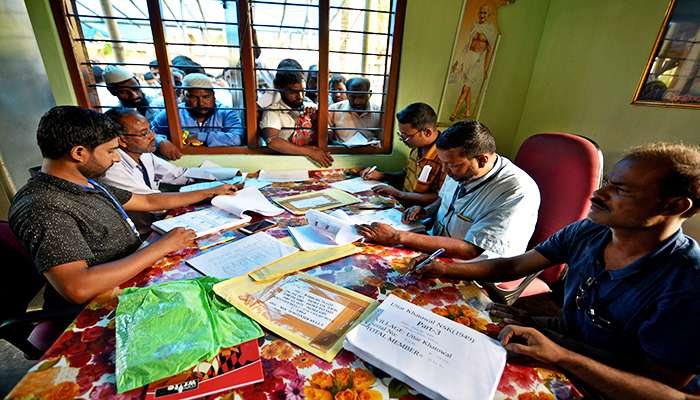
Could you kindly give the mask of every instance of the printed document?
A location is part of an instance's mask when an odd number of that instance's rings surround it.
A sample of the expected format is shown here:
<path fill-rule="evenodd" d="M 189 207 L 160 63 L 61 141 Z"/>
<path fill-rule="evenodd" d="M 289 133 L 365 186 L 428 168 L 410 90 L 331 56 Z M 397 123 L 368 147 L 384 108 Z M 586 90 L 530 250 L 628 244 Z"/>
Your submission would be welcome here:
<path fill-rule="evenodd" d="M 260 170 L 258 177 L 258 180 L 262 181 L 277 182 L 292 182 L 305 181 L 310 179 L 309 175 L 307 170 L 288 170 L 274 171 Z"/>
<path fill-rule="evenodd" d="M 368 140 L 360 131 L 356 131 L 354 135 L 350 139 L 346 140 L 348 141 L 338 142 L 348 147 L 356 147 L 372 145 L 377 145 L 381 143 L 378 139 L 374 139 Z"/>
<path fill-rule="evenodd" d="M 204 236 L 218 231 L 240 225 L 250 222 L 251 216 L 245 215 L 235 216 L 228 212 L 215 207 L 211 207 L 202 210 L 190 212 L 174 217 L 161 220 L 152 223 L 151 228 L 157 232 L 163 234 L 178 227 L 182 227 L 192 229 L 196 232 L 196 237 Z"/>
<path fill-rule="evenodd" d="M 495 340 L 479 332 L 394 296 L 390 295 L 368 318 L 349 332 L 346 337 L 344 347 L 362 359 L 412 387 L 430 399 L 489 400 L 493 398 L 506 363 L 506 350 Z"/>
<path fill-rule="evenodd" d="M 241 171 L 236 168 L 229 168 L 221 167 L 217 164 L 210 161 L 204 161 L 199 168 L 187 168 L 184 175 L 189 178 L 203 179 L 208 180 L 226 180 L 235 177 Z"/>
<path fill-rule="evenodd" d="M 253 211 L 266 216 L 273 216 L 281 214 L 285 210 L 274 205 L 255 187 L 249 187 L 238 191 L 233 195 L 220 195 L 213 198 L 211 202 L 215 207 L 225 210 L 237 216 L 242 216 L 245 211 Z"/>
<path fill-rule="evenodd" d="M 306 214 L 308 224 L 303 226 L 295 227 L 288 227 L 289 232 L 302 250 L 316 250 L 324 248 L 345 245 L 361 239 L 363 237 L 358 235 L 354 227 L 349 222 L 338 217 L 314 210 L 309 210 Z"/>
<path fill-rule="evenodd" d="M 383 183 L 379 181 L 371 180 L 365 180 L 360 177 L 354 178 L 336 182 L 330 184 L 330 186 L 350 193 L 357 193 L 361 192 L 370 191 L 374 187 L 378 185 L 382 185 Z"/>
<path fill-rule="evenodd" d="M 260 232 L 236 241 L 200 255 L 186 261 L 191 266 L 205 275 L 225 279 L 245 275 L 254 270 L 271 263 L 298 251 L 295 247 L 286 245 L 265 232 Z"/>

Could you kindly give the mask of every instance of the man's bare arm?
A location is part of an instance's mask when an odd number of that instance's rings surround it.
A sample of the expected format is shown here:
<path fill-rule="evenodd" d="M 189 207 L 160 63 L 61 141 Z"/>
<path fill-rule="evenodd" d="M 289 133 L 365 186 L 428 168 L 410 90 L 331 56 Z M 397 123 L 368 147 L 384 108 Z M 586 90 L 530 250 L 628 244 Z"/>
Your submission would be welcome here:
<path fill-rule="evenodd" d="M 433 262 L 421 269 L 422 275 L 443 277 L 467 280 L 477 280 L 499 282 L 508 281 L 524 277 L 553 265 L 550 261 L 538 252 L 533 249 L 523 254 L 516 257 L 492 259 L 480 261 L 460 263 L 451 263 Z"/>
<path fill-rule="evenodd" d="M 173 193 L 133 194 L 130 200 L 124 204 L 125 211 L 153 211 L 166 210 L 181 207 L 200 202 L 218 195 L 233 195 L 236 191 L 236 186 L 225 184 L 220 186 L 212 188 L 189 192 Z"/>
<path fill-rule="evenodd" d="M 89 267 L 84 259 L 55 266 L 44 272 L 45 277 L 64 298 L 76 304 L 83 304 L 103 292 L 117 286 L 133 277 L 143 270 L 151 266 L 159 259 L 167 254 L 193 244 L 195 237 L 194 231 L 182 228 L 177 228 L 152 244 L 124 258 L 106 263 Z"/>

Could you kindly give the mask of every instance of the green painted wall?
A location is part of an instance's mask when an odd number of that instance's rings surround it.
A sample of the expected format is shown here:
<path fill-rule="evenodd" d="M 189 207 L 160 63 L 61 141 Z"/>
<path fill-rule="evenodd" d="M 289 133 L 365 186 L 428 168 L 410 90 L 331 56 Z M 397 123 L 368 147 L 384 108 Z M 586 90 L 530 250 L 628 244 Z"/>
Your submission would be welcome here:
<path fill-rule="evenodd" d="M 700 144 L 700 110 L 643 106 L 629 104 L 649 56 L 669 0 L 590 0 L 584 1 L 552 0 L 549 9 L 521 119 L 514 144 L 518 146 L 528 136 L 538 132 L 561 131 L 585 135 L 599 143 L 605 155 L 607 168 L 619 159 L 621 154 L 631 146 L 659 140 L 680 140 L 687 143 Z M 688 229 L 700 237 L 700 216 L 691 220 Z"/>

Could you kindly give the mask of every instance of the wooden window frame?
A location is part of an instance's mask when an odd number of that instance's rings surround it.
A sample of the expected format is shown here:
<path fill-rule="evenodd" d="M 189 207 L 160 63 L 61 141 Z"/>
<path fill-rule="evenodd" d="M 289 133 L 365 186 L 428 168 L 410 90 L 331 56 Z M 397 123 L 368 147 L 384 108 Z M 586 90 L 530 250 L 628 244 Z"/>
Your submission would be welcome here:
<path fill-rule="evenodd" d="M 266 147 L 259 147 L 257 120 L 255 62 L 253 48 L 250 0 L 237 0 L 238 26 L 245 112 L 245 123 L 247 142 L 246 146 L 228 147 L 198 147 L 182 145 L 181 130 L 169 58 L 163 25 L 161 9 L 159 0 L 146 0 L 155 51 L 161 77 L 162 91 L 170 129 L 170 139 L 181 151 L 183 155 L 212 154 L 281 154 Z M 401 49 L 407 0 L 391 0 L 391 8 L 396 7 L 389 21 L 389 27 L 393 21 L 394 30 L 387 40 L 391 39 L 391 47 L 387 49 L 386 57 L 390 57 L 388 76 L 385 69 L 385 81 L 382 105 L 383 115 L 381 146 L 377 147 L 369 146 L 350 148 L 328 145 L 328 104 L 324 101 L 318 102 L 318 144 L 320 148 L 335 154 L 389 154 L 392 150 Z M 101 110 L 93 76 L 84 42 L 73 40 L 73 37 L 83 37 L 80 23 L 70 15 L 77 15 L 74 0 L 50 1 L 52 12 L 77 101 L 80 106 Z M 318 76 L 329 76 L 329 22 L 330 0 L 319 0 L 319 51 Z M 327 99 L 329 94 L 329 79 L 318 79 L 318 99 Z"/>

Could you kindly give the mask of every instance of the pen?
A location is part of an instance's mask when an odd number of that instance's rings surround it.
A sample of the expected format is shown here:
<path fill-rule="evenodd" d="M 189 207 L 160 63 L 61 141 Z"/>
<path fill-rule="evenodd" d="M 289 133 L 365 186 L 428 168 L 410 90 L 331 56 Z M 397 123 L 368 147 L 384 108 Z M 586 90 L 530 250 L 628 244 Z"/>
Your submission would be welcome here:
<path fill-rule="evenodd" d="M 418 271 L 425 266 L 431 262 L 437 257 L 441 255 L 441 254 L 445 252 L 445 248 L 440 248 L 431 254 L 424 260 L 415 266 L 412 272 L 414 272 Z"/>
<path fill-rule="evenodd" d="M 362 175 L 363 178 L 369 175 L 374 172 L 377 168 L 376 164 L 375 166 L 374 164 L 367 172 Z"/>

